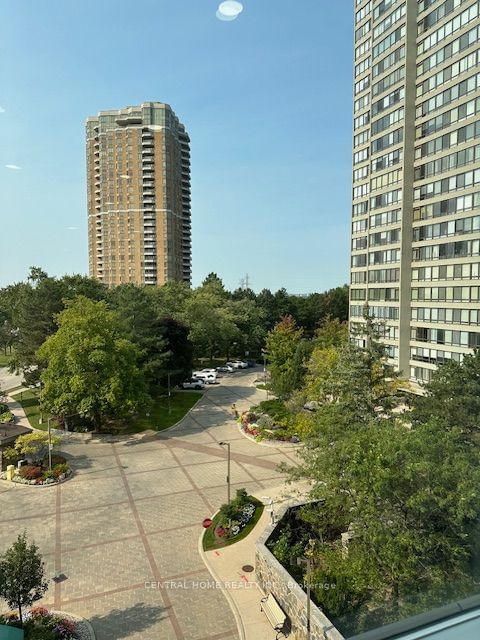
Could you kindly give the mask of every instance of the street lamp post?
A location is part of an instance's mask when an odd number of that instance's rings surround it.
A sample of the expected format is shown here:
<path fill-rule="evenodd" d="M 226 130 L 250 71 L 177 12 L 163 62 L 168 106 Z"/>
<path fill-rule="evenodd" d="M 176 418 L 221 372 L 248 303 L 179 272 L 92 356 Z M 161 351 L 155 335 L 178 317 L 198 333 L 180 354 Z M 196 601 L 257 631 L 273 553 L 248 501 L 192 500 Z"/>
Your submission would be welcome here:
<path fill-rule="evenodd" d="M 263 370 L 264 384 L 266 392 L 266 400 L 268 401 L 269 397 L 269 393 L 267 383 L 267 376 L 266 363 L 267 355 L 266 351 L 262 348 L 263 360 Z"/>
<path fill-rule="evenodd" d="M 53 417 L 49 417 L 47 420 L 48 440 L 48 453 L 49 467 L 49 471 L 52 471 L 52 453 L 51 432 L 51 428 L 50 424 Z"/>
<path fill-rule="evenodd" d="M 227 485 L 227 503 L 230 504 L 230 481 L 231 483 L 230 476 L 230 462 L 231 458 L 230 453 L 230 446 L 231 446 L 229 442 L 222 441 L 218 443 L 221 446 L 226 446 L 227 448 L 227 479 L 226 477 Z"/>

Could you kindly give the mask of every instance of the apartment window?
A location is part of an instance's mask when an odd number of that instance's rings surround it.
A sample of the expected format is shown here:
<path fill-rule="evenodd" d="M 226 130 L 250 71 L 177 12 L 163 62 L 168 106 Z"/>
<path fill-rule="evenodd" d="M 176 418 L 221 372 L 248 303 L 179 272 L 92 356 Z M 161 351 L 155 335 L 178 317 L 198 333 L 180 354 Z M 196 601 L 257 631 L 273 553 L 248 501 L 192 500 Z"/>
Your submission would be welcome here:
<path fill-rule="evenodd" d="M 402 189 L 397 189 L 381 194 L 375 196 L 370 199 L 370 203 L 371 209 L 379 208 L 390 205 L 396 203 L 401 202 L 402 198 Z"/>
<path fill-rule="evenodd" d="M 465 240 L 463 241 L 452 242 L 413 248 L 413 261 L 423 261 L 438 260 L 458 258 L 463 258 L 473 256 L 478 256 L 480 252 L 480 240 Z"/>
<path fill-rule="evenodd" d="M 480 35 L 478 26 L 463 34 L 455 40 L 425 59 L 417 65 L 417 78 L 436 66 L 442 64 L 442 63 L 473 45 L 476 45 Z"/>
<path fill-rule="evenodd" d="M 464 218 L 457 220 L 452 220 L 444 222 L 416 227 L 413 230 L 413 241 L 419 241 L 433 239 L 455 235 L 459 235 L 473 233 L 478 233 L 480 230 L 480 216 L 472 216 L 474 217 Z"/>
<path fill-rule="evenodd" d="M 364 202 L 357 203 L 353 205 L 352 210 L 352 216 L 354 217 L 366 214 L 368 211 L 368 201 L 364 201 Z"/>
<path fill-rule="evenodd" d="M 398 288 L 373 288 L 368 290 L 368 300 L 389 302 L 392 301 L 399 301 L 399 292 Z"/>
<path fill-rule="evenodd" d="M 394 244 L 400 242 L 400 228 L 397 228 L 389 230 L 370 234 L 370 246 L 373 247 L 385 245 Z"/>
<path fill-rule="evenodd" d="M 449 104 L 454 101 L 475 91 L 480 87 L 480 74 L 477 74 L 467 79 L 464 80 L 450 88 L 445 90 L 421 104 L 417 107 L 416 114 L 418 118 L 424 116 Z"/>
<path fill-rule="evenodd" d="M 389 249 L 387 250 L 371 252 L 369 254 L 369 265 L 385 264 L 390 263 L 399 262 L 400 258 L 400 249 Z"/>
<path fill-rule="evenodd" d="M 369 154 L 369 150 L 370 149 L 366 148 L 361 150 L 354 153 L 354 164 L 357 164 L 365 161 L 368 160 Z"/>
<path fill-rule="evenodd" d="M 477 18 L 479 14 L 480 2 L 476 2 L 475 4 L 468 8 L 459 15 L 447 22 L 420 42 L 417 47 L 417 55 L 420 55 L 434 47 L 445 39 Z"/>
<path fill-rule="evenodd" d="M 353 238 L 352 240 L 351 247 L 352 245 L 352 250 L 356 251 L 357 250 L 363 250 L 367 248 L 367 236 L 363 236 L 361 237 Z"/>
<path fill-rule="evenodd" d="M 369 69 L 370 65 L 370 56 L 369 56 L 355 66 L 355 77 L 357 77 Z"/>
<path fill-rule="evenodd" d="M 368 124 L 370 120 L 370 114 L 371 113 L 367 112 L 359 116 L 354 119 L 354 129 L 357 129 L 362 127 Z"/>
<path fill-rule="evenodd" d="M 388 15 L 385 19 L 375 26 L 373 33 L 374 40 L 375 39 L 380 36 L 389 29 L 405 15 L 406 11 L 406 5 L 404 4 Z"/>
<path fill-rule="evenodd" d="M 369 105 L 370 99 L 369 93 L 354 101 L 354 109 L 355 113 L 365 108 Z"/>
<path fill-rule="evenodd" d="M 362 146 L 363 145 L 369 141 L 370 137 L 370 132 L 368 129 L 354 136 L 354 147 Z"/>
<path fill-rule="evenodd" d="M 364 271 L 360 271 L 356 272 L 352 272 L 351 275 L 351 284 L 361 284 L 366 283 L 366 272 Z"/>
<path fill-rule="evenodd" d="M 370 80 L 369 76 L 366 76 L 359 81 L 355 83 L 354 89 L 355 95 L 356 95 L 360 93 L 368 88 L 370 84 Z"/>
<path fill-rule="evenodd" d="M 354 187 L 353 192 L 353 199 L 356 199 L 367 196 L 369 193 L 369 185 L 370 184 L 367 183 Z"/>
<path fill-rule="evenodd" d="M 425 184 L 419 187 L 414 190 L 414 200 L 421 200 L 457 190 L 470 188 L 480 183 L 480 169 L 476 169 L 447 178 Z"/>
<path fill-rule="evenodd" d="M 374 122 L 372 124 L 371 130 L 373 135 L 380 133 L 391 126 L 403 120 L 404 116 L 404 111 L 403 107 L 396 110 Z"/>
<path fill-rule="evenodd" d="M 372 108 L 372 116 L 376 115 L 382 111 L 386 109 L 390 108 L 404 98 L 404 87 L 397 89 L 381 99 L 373 103 Z"/>
<path fill-rule="evenodd" d="M 477 66 L 479 59 L 479 52 L 475 52 L 470 54 L 439 72 L 431 76 L 418 85 L 416 91 L 417 98 L 450 81 L 474 67 Z"/>
<path fill-rule="evenodd" d="M 371 306 L 369 304 L 368 310 L 371 315 L 376 318 L 382 320 L 382 319 L 389 320 L 399 320 L 399 311 L 398 307 Z"/>
<path fill-rule="evenodd" d="M 405 26 L 401 26 L 382 40 L 375 46 L 374 46 L 372 54 L 374 59 L 385 52 L 405 36 Z"/>
<path fill-rule="evenodd" d="M 368 283 L 376 283 L 399 282 L 400 269 L 377 269 L 375 270 L 369 270 L 368 275 Z"/>
<path fill-rule="evenodd" d="M 366 54 L 370 49 L 370 41 L 371 40 L 367 39 L 355 48 L 355 59 L 358 59 Z"/>
<path fill-rule="evenodd" d="M 350 293 L 350 297 L 352 301 L 364 301 L 366 298 L 366 290 L 364 289 L 351 289 Z"/>
<path fill-rule="evenodd" d="M 374 78 L 381 74 L 389 68 L 396 64 L 405 57 L 405 47 L 406 46 L 402 45 L 383 59 L 377 63 L 372 67 L 372 75 Z"/>
<path fill-rule="evenodd" d="M 378 157 L 373 160 L 371 164 L 372 172 L 380 171 L 395 165 L 402 161 L 403 157 L 403 152 L 400 148 L 394 151 Z"/>
<path fill-rule="evenodd" d="M 374 20 L 377 20 L 379 18 L 399 0 L 384 0 L 381 2 L 374 8 L 373 13 Z"/>
<path fill-rule="evenodd" d="M 355 31 L 355 41 L 357 42 L 370 32 L 371 26 L 371 21 L 369 20 L 366 22 Z"/>
<path fill-rule="evenodd" d="M 480 192 L 457 197 L 430 204 L 424 205 L 414 209 L 413 216 L 414 220 L 424 220 L 430 218 L 452 215 L 463 211 L 467 211 L 480 206 Z"/>
<path fill-rule="evenodd" d="M 353 268 L 358 267 L 365 267 L 367 263 L 367 259 L 366 254 L 359 254 L 351 257 L 351 265 Z"/>
<path fill-rule="evenodd" d="M 420 180 L 434 175 L 438 175 L 444 172 L 463 166 L 478 162 L 480 161 L 480 144 L 451 154 L 433 161 L 428 162 L 415 168 L 415 180 Z"/>
<path fill-rule="evenodd" d="M 472 280 L 479 279 L 480 275 L 480 263 L 462 263 L 458 264 L 452 264 L 413 268 L 411 278 L 414 282 L 418 281 L 459 280 Z"/>
<path fill-rule="evenodd" d="M 418 33 L 420 34 L 426 31 L 452 12 L 468 0 L 446 0 L 444 2 L 418 22 Z"/>
<path fill-rule="evenodd" d="M 400 128 L 372 141 L 371 145 L 371 149 L 372 153 L 375 153 L 384 150 L 393 145 L 403 142 L 403 128 Z"/>
<path fill-rule="evenodd" d="M 397 183 L 401 181 L 403 172 L 400 170 L 395 170 L 371 179 L 371 191 L 383 188 Z"/>
<path fill-rule="evenodd" d="M 377 214 L 370 216 L 370 227 L 373 228 L 387 225 L 396 223 L 401 220 L 401 209 L 395 209 L 386 212 Z"/>
<path fill-rule="evenodd" d="M 353 181 L 355 182 L 360 181 L 368 177 L 368 172 L 369 168 L 367 164 L 366 166 L 363 167 L 358 169 L 355 169 L 353 173 Z"/>
<path fill-rule="evenodd" d="M 372 86 L 372 95 L 375 96 L 380 94 L 399 82 L 404 79 L 405 75 L 405 68 L 406 67 L 402 66 L 383 78 Z"/>
<path fill-rule="evenodd" d="M 415 149 L 415 157 L 416 159 L 435 154 L 439 152 L 470 140 L 480 138 L 480 121 L 476 121 L 451 132 L 438 137 L 428 142 L 423 144 Z M 478 112 L 480 112 L 480 99 L 471 101 L 473 105 L 478 107 Z"/>
<path fill-rule="evenodd" d="M 356 13 L 355 20 L 356 24 L 362 20 L 370 14 L 371 10 L 371 5 L 372 5 L 371 1 L 370 1 Z"/>
<path fill-rule="evenodd" d="M 431 323 L 454 324 L 480 325 L 480 309 L 457 308 L 453 309 L 449 308 L 421 307 L 414 306 L 412 309 L 412 320 Z"/>

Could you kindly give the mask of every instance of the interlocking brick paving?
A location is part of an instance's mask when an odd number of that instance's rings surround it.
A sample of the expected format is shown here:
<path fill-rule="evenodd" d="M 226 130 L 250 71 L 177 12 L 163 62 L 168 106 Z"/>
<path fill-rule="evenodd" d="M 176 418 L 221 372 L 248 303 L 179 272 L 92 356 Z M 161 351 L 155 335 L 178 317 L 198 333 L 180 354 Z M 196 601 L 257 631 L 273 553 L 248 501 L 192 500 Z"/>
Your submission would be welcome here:
<path fill-rule="evenodd" d="M 0 487 L 0 553 L 25 529 L 29 537 L 35 540 L 44 556 L 47 577 L 51 578 L 60 571 L 68 577 L 66 581 L 51 585 L 44 599 L 45 604 L 88 617 L 96 631 L 98 640 L 217 640 L 238 638 L 235 618 L 223 593 L 218 589 L 202 588 L 200 584 L 212 580 L 197 551 L 202 521 L 226 501 L 227 451 L 217 444 L 223 439 L 231 442 L 231 491 L 244 487 L 250 492 L 268 495 L 268 488 L 282 484 L 282 476 L 275 471 L 277 463 L 294 461 L 293 451 L 262 447 L 244 438 L 229 414 L 230 405 L 235 402 L 240 410 L 258 402 L 265 396 L 250 385 L 255 376 L 245 372 L 222 378 L 222 384 L 211 389 L 180 425 L 170 431 L 150 436 L 141 435 L 113 444 L 106 442 L 84 443 L 71 436 L 61 449 L 70 458 L 76 474 L 68 481 L 57 487 L 36 488 L 2 483 Z"/>

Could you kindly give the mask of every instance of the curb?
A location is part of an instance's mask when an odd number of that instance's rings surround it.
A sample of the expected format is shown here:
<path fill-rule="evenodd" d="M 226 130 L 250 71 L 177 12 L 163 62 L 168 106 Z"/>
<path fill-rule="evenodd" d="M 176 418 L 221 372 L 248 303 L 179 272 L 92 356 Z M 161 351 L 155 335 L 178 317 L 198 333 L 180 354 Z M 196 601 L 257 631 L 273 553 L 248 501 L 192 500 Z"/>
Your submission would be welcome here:
<path fill-rule="evenodd" d="M 225 597 L 235 618 L 236 623 L 239 636 L 239 640 L 245 640 L 245 631 L 238 607 L 227 589 L 224 588 L 222 580 L 217 576 L 207 560 L 206 553 L 203 549 L 202 541 L 204 533 L 203 531 L 199 538 L 198 545 L 198 551 L 201 558 L 209 572 L 214 580 L 222 585 L 221 590 Z M 213 514 L 212 519 L 218 512 L 218 511 Z"/>
<path fill-rule="evenodd" d="M 246 434 L 239 424 L 236 425 L 240 433 L 248 440 L 252 442 L 257 445 L 262 446 L 273 448 L 283 448 L 290 447 L 294 449 L 300 448 L 302 445 L 302 443 L 294 443 L 277 440 L 270 442 L 266 439 L 267 441 L 256 442 L 255 437 Z"/>

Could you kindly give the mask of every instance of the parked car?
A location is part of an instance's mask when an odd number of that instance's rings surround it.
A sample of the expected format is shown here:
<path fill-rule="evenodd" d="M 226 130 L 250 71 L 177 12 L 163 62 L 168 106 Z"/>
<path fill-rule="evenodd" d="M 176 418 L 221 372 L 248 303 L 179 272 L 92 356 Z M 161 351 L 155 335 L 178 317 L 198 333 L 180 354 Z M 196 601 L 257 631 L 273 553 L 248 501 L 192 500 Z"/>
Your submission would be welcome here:
<path fill-rule="evenodd" d="M 217 380 L 217 372 L 194 371 L 192 375 L 195 378 L 203 381 L 207 384 L 215 384 Z"/>
<path fill-rule="evenodd" d="M 229 364 L 227 364 L 219 366 L 216 368 L 217 372 L 227 373 L 231 373 L 235 371 L 234 367 Z"/>
<path fill-rule="evenodd" d="M 257 363 L 255 361 L 251 360 L 247 360 L 246 362 L 248 367 L 251 368 L 257 366 Z"/>
<path fill-rule="evenodd" d="M 200 390 L 205 389 L 205 383 L 204 381 L 197 378 L 190 378 L 179 385 L 183 389 L 193 389 Z"/>
<path fill-rule="evenodd" d="M 238 361 L 233 361 L 227 362 L 227 365 L 229 365 L 233 367 L 235 369 L 241 369 L 248 368 L 248 364 L 247 363 L 243 361 L 237 360 Z"/>

